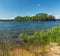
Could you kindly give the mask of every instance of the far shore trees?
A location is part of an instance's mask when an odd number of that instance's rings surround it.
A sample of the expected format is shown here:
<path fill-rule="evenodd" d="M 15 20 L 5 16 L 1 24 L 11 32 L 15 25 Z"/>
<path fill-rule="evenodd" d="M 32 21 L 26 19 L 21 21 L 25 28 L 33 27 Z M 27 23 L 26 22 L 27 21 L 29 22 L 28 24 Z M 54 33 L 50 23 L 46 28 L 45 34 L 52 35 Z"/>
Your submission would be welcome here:
<path fill-rule="evenodd" d="M 45 13 L 40 13 L 38 14 L 37 14 L 33 16 L 23 16 L 25 17 L 21 16 L 18 16 L 14 18 L 14 21 L 55 21 L 56 20 L 54 16 L 53 15 L 49 15 Z"/>

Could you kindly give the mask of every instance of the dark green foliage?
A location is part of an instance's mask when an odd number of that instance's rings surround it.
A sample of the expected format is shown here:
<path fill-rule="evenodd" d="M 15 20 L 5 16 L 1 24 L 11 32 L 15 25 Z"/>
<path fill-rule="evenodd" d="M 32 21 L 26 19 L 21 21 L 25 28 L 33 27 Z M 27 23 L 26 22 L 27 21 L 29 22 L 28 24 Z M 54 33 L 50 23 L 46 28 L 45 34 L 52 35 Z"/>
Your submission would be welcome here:
<path fill-rule="evenodd" d="M 25 17 L 19 16 L 15 17 L 14 21 L 55 21 L 55 17 L 51 15 L 49 15 L 45 13 L 41 13 L 37 14 L 34 16 L 29 17 L 31 16 L 23 16 Z"/>
<path fill-rule="evenodd" d="M 51 15 L 49 15 L 47 20 L 48 20 L 51 21 L 49 20 L 54 21 L 55 19 L 55 17 Z"/>
<path fill-rule="evenodd" d="M 16 18 L 15 16 L 15 21 L 23 21 L 23 17 L 19 16 L 17 16 Z"/>

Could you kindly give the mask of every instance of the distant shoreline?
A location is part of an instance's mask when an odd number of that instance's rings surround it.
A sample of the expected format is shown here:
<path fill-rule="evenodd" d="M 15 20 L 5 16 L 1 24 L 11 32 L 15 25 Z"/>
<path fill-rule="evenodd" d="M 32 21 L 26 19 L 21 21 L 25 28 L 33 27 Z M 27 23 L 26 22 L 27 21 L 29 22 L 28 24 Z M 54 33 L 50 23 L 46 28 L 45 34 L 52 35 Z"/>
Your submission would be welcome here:
<path fill-rule="evenodd" d="M 55 19 L 57 20 L 47 20 L 50 21 L 60 21 L 60 19 Z M 32 22 L 30 21 L 15 21 L 16 22 Z M 1 21 L 14 21 L 12 18 L 12 20 L 0 20 Z M 38 20 L 37 22 L 39 22 Z M 34 21 L 33 20 L 33 22 L 34 22 Z M 42 20 L 42 22 L 43 22 L 43 21 Z"/>
<path fill-rule="evenodd" d="M 15 21 L 13 19 L 11 20 L 0 20 L 1 21 Z"/>

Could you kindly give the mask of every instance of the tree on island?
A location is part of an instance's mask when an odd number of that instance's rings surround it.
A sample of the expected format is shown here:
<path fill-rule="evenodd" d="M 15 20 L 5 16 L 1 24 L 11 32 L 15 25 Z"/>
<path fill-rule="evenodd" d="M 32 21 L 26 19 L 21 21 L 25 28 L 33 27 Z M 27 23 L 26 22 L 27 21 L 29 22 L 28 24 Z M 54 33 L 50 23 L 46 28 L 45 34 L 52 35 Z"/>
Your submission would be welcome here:
<path fill-rule="evenodd" d="M 21 16 L 18 16 L 14 18 L 14 21 L 55 21 L 56 20 L 54 16 L 53 15 L 49 15 L 45 13 L 40 13 L 38 14 L 37 14 L 33 16 L 29 17 L 31 16 L 23 16 L 25 17 Z"/>

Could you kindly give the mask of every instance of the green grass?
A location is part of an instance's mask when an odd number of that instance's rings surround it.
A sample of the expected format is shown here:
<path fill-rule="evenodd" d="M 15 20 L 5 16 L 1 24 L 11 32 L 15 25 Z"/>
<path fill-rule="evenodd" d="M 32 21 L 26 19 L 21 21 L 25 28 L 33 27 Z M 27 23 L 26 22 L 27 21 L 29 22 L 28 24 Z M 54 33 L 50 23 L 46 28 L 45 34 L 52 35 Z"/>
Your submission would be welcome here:
<path fill-rule="evenodd" d="M 28 50 L 33 50 L 32 51 L 33 53 L 37 54 L 37 52 L 33 51 L 36 50 L 39 45 L 43 51 L 42 50 L 42 54 L 46 53 L 45 52 L 44 50 L 46 50 L 44 48 L 45 46 L 50 44 L 51 43 L 55 43 L 53 42 L 60 44 L 60 26 L 56 26 L 54 27 L 53 27 L 50 29 L 46 31 L 35 32 L 33 35 L 29 35 L 25 33 L 21 33 L 18 37 L 18 39 L 22 40 L 22 47 Z M 8 47 L 5 48 L 5 42 L 2 42 L 2 39 L 0 42 L 1 48 L 0 46 L 1 50 L 2 48 L 3 54 L 2 56 L 4 56 L 8 55 L 9 56 L 8 49 Z M 32 46 L 33 46 L 32 49 L 29 47 Z M 7 53 L 7 54 L 4 53 L 8 52 Z M 14 42 L 13 44 L 15 44 Z M 43 56 L 45 55 L 41 55 Z M 13 40 L 12 39 L 12 41 L 13 41 Z M 6 50 L 6 48 L 7 48 L 7 49 Z"/>
<path fill-rule="evenodd" d="M 25 34 L 26 33 L 21 33 L 18 37 L 19 39 L 23 39 L 23 44 L 27 44 L 38 45 L 44 45 L 48 44 L 52 42 L 55 42 L 60 43 L 60 26 L 56 26 L 54 27 L 53 27 L 50 29 L 46 31 L 35 32 L 32 36 Z"/>
<path fill-rule="evenodd" d="M 47 56 L 44 54 L 46 53 L 45 49 L 46 51 L 45 47 L 48 45 L 50 45 L 50 43 L 55 43 L 53 42 L 60 44 L 60 26 L 57 26 L 53 27 L 50 29 L 46 31 L 35 32 L 32 36 L 28 35 L 24 33 L 21 33 L 18 37 L 18 38 L 24 40 L 22 42 L 22 46 L 26 48 L 25 49 L 31 50 L 31 49 L 28 47 L 33 46 L 32 50 L 31 53 L 32 51 L 35 55 L 36 56 L 37 52 L 33 51 L 35 49 L 36 51 L 37 47 L 37 46 L 41 47 L 42 53 L 41 55 L 43 56 Z"/>

